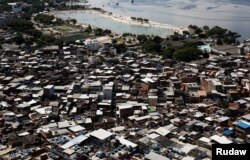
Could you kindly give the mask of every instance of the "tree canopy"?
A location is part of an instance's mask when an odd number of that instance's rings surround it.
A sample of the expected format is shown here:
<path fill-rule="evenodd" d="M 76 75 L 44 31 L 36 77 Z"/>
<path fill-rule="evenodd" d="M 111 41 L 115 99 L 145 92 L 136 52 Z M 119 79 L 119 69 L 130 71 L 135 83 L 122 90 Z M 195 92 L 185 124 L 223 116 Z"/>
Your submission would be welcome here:
<path fill-rule="evenodd" d="M 114 43 L 113 46 L 117 51 L 117 53 L 122 53 L 127 51 L 126 45 L 123 43 L 118 43 L 120 44 Z"/>
<path fill-rule="evenodd" d="M 7 24 L 7 26 L 11 27 L 13 30 L 18 31 L 23 31 L 27 30 L 34 29 L 33 23 L 31 21 L 24 19 L 11 19 Z"/>
<path fill-rule="evenodd" d="M 163 58 L 172 59 L 173 57 L 173 55 L 176 50 L 174 47 L 170 46 L 168 47 L 163 50 L 163 55 L 162 53 L 163 57 Z"/>
<path fill-rule="evenodd" d="M 34 20 L 43 24 L 48 25 L 53 24 L 53 21 L 55 17 L 52 15 L 42 14 L 38 14 L 38 15 L 34 17 Z"/>
<path fill-rule="evenodd" d="M 201 54 L 202 56 L 202 51 L 196 48 L 192 47 L 187 47 L 179 49 L 174 52 L 173 57 L 177 60 L 188 62 L 194 60 L 198 59 Z"/>
<path fill-rule="evenodd" d="M 161 52 L 161 44 L 160 43 L 153 40 L 147 40 L 147 41 L 143 43 L 142 48 L 147 52 L 155 53 L 156 52 Z"/>

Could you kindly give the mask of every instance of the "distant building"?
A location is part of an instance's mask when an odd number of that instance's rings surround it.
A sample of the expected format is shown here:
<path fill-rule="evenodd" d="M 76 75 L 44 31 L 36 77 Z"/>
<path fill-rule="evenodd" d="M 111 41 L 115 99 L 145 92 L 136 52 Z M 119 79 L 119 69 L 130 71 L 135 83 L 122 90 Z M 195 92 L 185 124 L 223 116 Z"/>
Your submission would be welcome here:
<path fill-rule="evenodd" d="M 117 104 L 117 106 L 119 118 L 126 118 L 131 115 L 133 114 L 134 110 L 133 111 L 133 106 L 130 104 L 124 103 L 120 103 L 122 104 Z"/>
<path fill-rule="evenodd" d="M 151 153 L 146 154 L 145 157 L 146 160 L 170 160 L 170 159 L 166 157 L 161 155 L 154 152 L 149 152 Z"/>
<path fill-rule="evenodd" d="M 250 114 L 248 114 L 243 116 L 242 115 L 242 119 L 250 123 Z"/>
<path fill-rule="evenodd" d="M 241 138 L 245 139 L 245 138 L 249 133 L 250 135 L 250 123 L 243 120 L 242 120 L 236 123 L 236 136 Z"/>
<path fill-rule="evenodd" d="M 243 44 L 242 44 L 238 46 L 238 53 L 242 55 L 244 55 L 245 48 Z"/>
<path fill-rule="evenodd" d="M 221 92 L 222 90 L 222 83 L 217 79 L 205 79 L 203 80 L 202 80 L 201 84 L 205 91 L 207 92 L 211 92 L 213 90 L 217 90 L 215 91 Z"/>
<path fill-rule="evenodd" d="M 17 118 L 15 114 L 16 113 L 10 112 L 6 113 L 3 115 L 3 117 L 6 123 L 7 122 L 16 122 L 17 120 Z"/>
<path fill-rule="evenodd" d="M 208 45 L 200 45 L 202 46 L 198 46 L 199 49 L 204 52 L 211 53 L 211 47 Z"/>
<path fill-rule="evenodd" d="M 0 25 L 4 24 L 6 22 L 6 18 L 0 15 Z"/>
<path fill-rule="evenodd" d="M 238 48 L 238 46 L 230 45 L 224 45 L 220 46 L 216 46 L 212 48 L 211 47 L 211 52 L 215 54 L 227 56 L 225 55 L 234 55 L 239 53 Z"/>
<path fill-rule="evenodd" d="M 15 13 L 20 13 L 22 10 L 22 3 L 20 2 L 15 2 L 13 3 L 8 3 L 8 5 L 9 5 L 12 7 L 12 11 Z"/>
<path fill-rule="evenodd" d="M 84 43 L 86 48 L 89 49 L 93 50 L 97 50 L 100 46 L 97 40 L 93 39 L 86 39 Z"/>
<path fill-rule="evenodd" d="M 104 98 L 105 99 L 112 99 L 112 87 L 108 86 L 106 86 L 103 88 Z"/>
<path fill-rule="evenodd" d="M 104 99 L 112 100 L 113 89 L 113 85 L 106 84 L 103 88 Z"/>
<path fill-rule="evenodd" d="M 54 85 L 46 85 L 48 86 L 44 87 L 44 95 L 49 98 L 50 96 L 51 98 L 54 94 Z"/>
<path fill-rule="evenodd" d="M 95 144 L 102 146 L 103 145 L 108 146 L 113 135 L 114 134 L 106 130 L 102 129 L 97 129 L 99 130 L 96 130 L 90 133 L 91 138 L 90 136 L 91 139 L 92 137 L 92 142 Z"/>

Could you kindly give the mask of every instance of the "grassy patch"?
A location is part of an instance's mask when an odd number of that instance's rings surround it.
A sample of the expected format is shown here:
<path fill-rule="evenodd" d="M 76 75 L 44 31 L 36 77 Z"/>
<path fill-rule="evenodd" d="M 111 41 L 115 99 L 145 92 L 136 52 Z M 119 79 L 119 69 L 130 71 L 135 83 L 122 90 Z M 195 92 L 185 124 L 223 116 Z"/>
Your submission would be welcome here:
<path fill-rule="evenodd" d="M 156 112 L 156 107 L 154 106 L 150 106 L 149 105 L 148 110 L 149 113 Z"/>
<path fill-rule="evenodd" d="M 70 41 L 83 40 L 87 38 L 95 38 L 91 35 L 86 33 L 76 33 L 72 34 L 65 35 L 61 38 L 65 41 L 68 42 Z"/>
<path fill-rule="evenodd" d="M 118 44 L 120 44 L 125 43 L 125 42 L 123 38 L 118 38 L 116 39 Z"/>
<path fill-rule="evenodd" d="M 73 32 L 79 31 L 79 29 L 75 27 L 64 25 L 62 26 L 58 26 L 54 27 L 54 30 L 56 30 L 62 33 Z"/>

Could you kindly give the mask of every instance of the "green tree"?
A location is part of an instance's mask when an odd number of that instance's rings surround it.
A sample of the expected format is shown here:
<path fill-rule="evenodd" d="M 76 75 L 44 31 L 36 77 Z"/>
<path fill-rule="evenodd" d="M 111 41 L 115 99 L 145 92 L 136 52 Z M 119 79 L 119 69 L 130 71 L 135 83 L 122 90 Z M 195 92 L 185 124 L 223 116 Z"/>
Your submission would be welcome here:
<path fill-rule="evenodd" d="M 33 44 L 36 40 L 32 38 L 26 38 L 24 43 L 25 43 L 26 46 L 29 46 Z"/>
<path fill-rule="evenodd" d="M 113 43 L 113 47 L 117 50 L 117 53 L 123 53 L 127 51 L 126 45 L 123 43 L 118 43 L 120 44 L 115 43 L 114 45 Z"/>
<path fill-rule="evenodd" d="M 21 33 L 17 33 L 17 34 L 14 39 L 15 43 L 19 45 L 22 45 L 20 44 L 24 43 L 25 40 L 24 39 L 22 34 Z"/>
<path fill-rule="evenodd" d="M 32 0 L 31 3 L 34 11 L 39 12 L 40 11 L 44 11 L 45 5 L 44 7 L 44 2 L 39 0 Z"/>
<path fill-rule="evenodd" d="M 183 31 L 183 34 L 188 35 L 190 34 L 189 31 Z"/>
<path fill-rule="evenodd" d="M 75 25 L 77 22 L 77 20 L 75 19 L 70 19 L 70 23 L 71 22 Z"/>
<path fill-rule="evenodd" d="M 207 35 L 202 33 L 197 36 L 202 39 L 207 38 Z"/>
<path fill-rule="evenodd" d="M 116 44 L 117 42 L 117 40 L 116 39 L 112 39 L 112 44 Z"/>
<path fill-rule="evenodd" d="M 161 44 L 156 42 L 152 40 L 147 40 L 144 44 L 143 42 L 142 48 L 147 52 L 156 53 L 157 52 L 161 52 Z"/>
<path fill-rule="evenodd" d="M 88 26 L 85 30 L 86 33 L 91 33 L 92 32 L 92 28 L 91 25 L 88 25 Z"/>
<path fill-rule="evenodd" d="M 218 26 L 215 26 L 208 31 L 208 35 L 212 37 L 220 37 L 220 38 L 224 36 L 226 34 L 227 30 Z"/>
<path fill-rule="evenodd" d="M 209 26 L 203 26 L 203 30 L 205 31 L 209 31 Z"/>
<path fill-rule="evenodd" d="M 99 28 L 96 28 L 94 31 L 95 35 L 98 36 L 102 36 L 103 34 L 103 29 Z"/>
<path fill-rule="evenodd" d="M 202 32 L 202 28 L 201 30 L 198 26 L 194 25 L 189 25 L 188 27 L 189 29 L 194 31 L 195 34 L 200 34 Z"/>
<path fill-rule="evenodd" d="M 193 61 L 191 60 L 196 60 L 198 59 L 201 54 L 202 56 L 202 51 L 197 48 L 191 47 L 183 47 L 185 48 L 181 48 L 175 51 L 173 55 L 173 57 L 177 60 L 188 62 Z"/>
<path fill-rule="evenodd" d="M 31 21 L 23 19 L 11 19 L 7 24 L 7 26 L 11 28 L 16 31 L 24 32 L 28 32 L 26 31 L 28 30 L 34 29 L 33 23 Z"/>
<path fill-rule="evenodd" d="M 25 33 L 35 37 L 38 38 L 42 35 L 42 32 L 35 29 L 32 22 L 28 20 L 22 19 L 14 19 L 10 20 L 7 24 L 7 26 L 11 28 L 13 30 L 21 33 Z"/>
<path fill-rule="evenodd" d="M 223 43 L 221 38 L 218 38 L 216 42 L 217 45 L 222 45 Z"/>
<path fill-rule="evenodd" d="M 163 38 L 159 36 L 154 36 L 153 41 L 157 43 L 161 43 L 163 40 Z"/>
<path fill-rule="evenodd" d="M 21 14 L 21 18 L 27 20 L 31 20 L 32 13 L 28 12 L 24 12 L 26 13 Z"/>
<path fill-rule="evenodd" d="M 11 6 L 6 3 L 1 3 L 0 6 L 0 11 L 2 12 L 7 11 L 5 12 L 10 12 L 11 10 Z"/>
<path fill-rule="evenodd" d="M 105 29 L 104 31 L 103 29 L 103 34 L 106 35 L 108 35 L 112 33 L 111 30 Z"/>
<path fill-rule="evenodd" d="M 173 57 L 174 51 L 175 53 L 175 48 L 171 46 L 166 48 L 163 50 L 163 57 L 168 59 L 172 59 Z"/>
<path fill-rule="evenodd" d="M 147 41 L 148 39 L 146 35 L 137 35 L 137 40 L 141 43 L 143 43 Z"/>
<path fill-rule="evenodd" d="M 124 33 L 123 32 L 122 37 L 132 36 L 132 34 L 130 33 Z"/>
<path fill-rule="evenodd" d="M 53 24 L 53 21 L 55 17 L 52 15 L 42 14 L 38 14 L 38 15 L 34 17 L 34 20 L 43 24 L 48 25 Z"/>
<path fill-rule="evenodd" d="M 205 50 L 203 53 L 203 58 L 209 58 L 209 53 Z"/>
<path fill-rule="evenodd" d="M 194 25 L 189 25 L 188 28 L 192 30 L 195 30 L 199 28 L 198 26 Z"/>

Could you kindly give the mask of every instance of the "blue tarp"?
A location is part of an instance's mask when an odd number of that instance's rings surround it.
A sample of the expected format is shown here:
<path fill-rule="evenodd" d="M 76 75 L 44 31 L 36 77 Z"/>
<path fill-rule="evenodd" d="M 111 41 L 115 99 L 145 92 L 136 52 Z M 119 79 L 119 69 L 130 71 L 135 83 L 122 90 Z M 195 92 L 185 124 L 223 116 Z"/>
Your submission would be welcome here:
<path fill-rule="evenodd" d="M 250 128 L 250 123 L 244 122 L 245 121 L 241 121 L 237 123 L 237 126 L 241 128 L 246 129 Z"/>
<path fill-rule="evenodd" d="M 229 136 L 233 134 L 235 132 L 232 130 L 225 130 L 223 133 L 224 135 Z"/>

